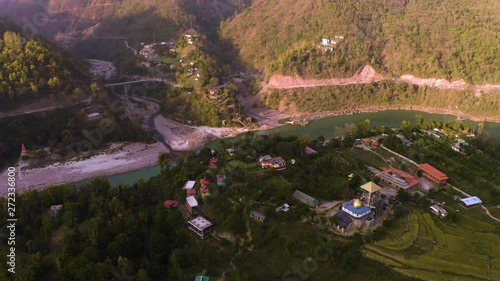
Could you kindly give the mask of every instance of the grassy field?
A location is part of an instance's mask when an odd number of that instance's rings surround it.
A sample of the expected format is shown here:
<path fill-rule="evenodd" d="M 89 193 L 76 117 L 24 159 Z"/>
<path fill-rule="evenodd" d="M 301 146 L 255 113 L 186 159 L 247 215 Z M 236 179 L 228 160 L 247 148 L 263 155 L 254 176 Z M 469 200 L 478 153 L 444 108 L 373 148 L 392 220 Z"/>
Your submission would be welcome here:
<path fill-rule="evenodd" d="M 485 216 L 480 208 L 467 210 L 460 207 L 454 223 L 445 222 L 424 209 L 412 206 L 409 231 L 405 232 L 405 224 L 401 223 L 402 219 L 398 219 L 388 231 L 388 235 L 385 239 L 365 248 L 363 256 L 382 262 L 396 271 L 407 276 L 423 280 L 500 280 L 500 267 L 494 265 L 500 264 L 500 238 L 498 234 L 499 224 L 495 224 L 491 219 Z M 457 204 L 444 195 L 438 195 L 440 201 L 446 200 L 448 209 L 459 208 Z M 395 256 L 404 256 L 404 259 L 394 260 Z"/>

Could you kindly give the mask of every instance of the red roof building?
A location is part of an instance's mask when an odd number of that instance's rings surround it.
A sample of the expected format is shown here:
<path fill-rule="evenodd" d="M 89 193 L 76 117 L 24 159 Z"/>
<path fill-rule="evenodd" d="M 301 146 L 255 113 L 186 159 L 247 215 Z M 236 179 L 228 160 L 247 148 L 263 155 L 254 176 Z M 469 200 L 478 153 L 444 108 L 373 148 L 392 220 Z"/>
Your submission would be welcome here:
<path fill-rule="evenodd" d="M 391 167 L 383 170 L 382 172 L 376 175 L 378 177 L 384 182 L 397 189 L 402 189 L 407 190 L 417 186 L 420 182 L 416 177 L 400 170 Z"/>
<path fill-rule="evenodd" d="M 306 146 L 304 150 L 304 152 L 308 155 L 317 154 L 317 151 L 307 146 Z"/>
<path fill-rule="evenodd" d="M 418 165 L 421 170 L 422 170 L 423 174 L 424 177 L 440 186 L 444 186 L 447 184 L 447 180 L 449 179 L 447 175 L 427 163 L 422 164 Z"/>
<path fill-rule="evenodd" d="M 164 202 L 164 206 L 169 209 L 176 208 L 177 208 L 178 204 L 178 202 L 174 200 L 167 200 Z"/>
<path fill-rule="evenodd" d="M 209 188 L 200 188 L 201 193 L 209 193 L 210 192 Z"/>
<path fill-rule="evenodd" d="M 22 142 L 21 151 L 21 155 L 25 155 L 27 151 L 25 146 Z"/>
<path fill-rule="evenodd" d="M 192 195 L 196 194 L 196 189 L 192 188 L 194 189 L 189 189 L 187 190 L 187 194 Z"/>
<path fill-rule="evenodd" d="M 205 178 L 201 179 L 200 180 L 200 184 L 204 186 L 208 185 L 210 183 L 209 180 L 205 179 Z"/>

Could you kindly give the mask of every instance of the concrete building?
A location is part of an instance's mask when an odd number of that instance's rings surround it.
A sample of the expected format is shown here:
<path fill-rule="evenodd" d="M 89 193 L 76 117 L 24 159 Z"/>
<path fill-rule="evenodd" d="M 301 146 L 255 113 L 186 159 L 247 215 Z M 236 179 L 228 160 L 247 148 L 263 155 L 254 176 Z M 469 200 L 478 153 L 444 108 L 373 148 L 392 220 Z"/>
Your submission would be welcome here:
<path fill-rule="evenodd" d="M 269 167 L 272 167 L 278 170 L 281 170 L 286 169 L 286 162 L 283 158 L 279 157 L 271 157 L 268 155 L 266 155 L 261 157 L 260 156 L 259 160 L 262 169 L 265 169 Z"/>
<path fill-rule="evenodd" d="M 381 172 L 376 175 L 381 181 L 396 189 L 403 189 L 407 191 L 419 185 L 420 181 L 415 177 L 409 174 L 397 169 L 391 167 Z"/>
<path fill-rule="evenodd" d="M 436 183 L 439 186 L 446 186 L 447 184 L 447 180 L 449 179 L 447 175 L 427 163 L 423 163 L 425 164 L 420 164 L 418 165 L 423 174 L 423 176 L 432 182 Z"/>
<path fill-rule="evenodd" d="M 212 223 L 203 217 L 200 216 L 188 221 L 189 229 L 198 236 L 202 239 L 210 235 L 212 228 Z"/>
<path fill-rule="evenodd" d="M 372 227 L 375 223 L 375 219 L 369 206 L 364 205 L 360 199 L 354 199 L 346 202 L 342 205 L 340 211 L 333 216 L 336 218 L 335 226 L 338 231 L 342 233 L 349 232 L 350 230 L 360 228 L 364 226 Z"/>

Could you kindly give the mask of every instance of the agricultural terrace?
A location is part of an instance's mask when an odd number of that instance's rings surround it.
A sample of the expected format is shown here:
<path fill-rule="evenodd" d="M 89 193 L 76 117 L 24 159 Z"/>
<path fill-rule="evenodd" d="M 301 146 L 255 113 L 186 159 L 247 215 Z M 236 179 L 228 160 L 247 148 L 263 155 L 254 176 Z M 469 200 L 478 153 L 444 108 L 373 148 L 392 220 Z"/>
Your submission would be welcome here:
<path fill-rule="evenodd" d="M 400 273 L 417 279 L 428 280 L 500 280 L 500 267 L 494 265 L 500 264 L 500 225 L 495 222 L 485 215 L 480 208 L 465 209 L 452 199 L 452 195 L 442 192 L 429 195 L 440 202 L 445 202 L 451 218 L 442 219 L 429 212 L 426 207 L 415 204 L 407 204 L 408 208 L 404 212 L 402 206 L 395 207 L 401 209 L 397 218 L 387 225 L 387 235 L 381 240 L 365 246 L 362 253 L 365 257 L 373 259 L 383 263 Z"/>

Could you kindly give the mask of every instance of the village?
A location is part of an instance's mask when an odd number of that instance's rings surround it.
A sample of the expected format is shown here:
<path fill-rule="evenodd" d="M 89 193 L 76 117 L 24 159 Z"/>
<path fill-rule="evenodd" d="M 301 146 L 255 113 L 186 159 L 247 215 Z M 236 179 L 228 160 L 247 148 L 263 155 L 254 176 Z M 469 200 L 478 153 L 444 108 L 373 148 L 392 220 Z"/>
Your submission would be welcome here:
<path fill-rule="evenodd" d="M 463 196 L 453 195 L 453 208 L 462 208 L 464 211 L 482 205 L 482 200 L 476 196 L 471 196 L 448 183 L 449 177 L 444 173 L 428 163 L 417 163 L 385 147 L 382 143 L 386 133 L 368 138 L 356 139 L 350 150 L 357 153 L 369 153 L 381 158 L 380 152 L 385 150 L 393 161 L 381 166 L 375 166 L 364 164 L 365 172 L 371 176 L 355 188 L 354 196 L 342 201 L 329 201 L 321 200 L 297 188 L 288 197 L 292 200 L 268 202 L 263 196 L 234 193 L 231 200 L 234 204 L 244 204 L 248 218 L 257 224 L 267 224 L 270 216 L 279 216 L 298 209 L 308 209 L 314 216 L 296 223 L 308 223 L 341 236 L 351 236 L 357 233 L 376 233 L 386 220 L 401 219 L 394 216 L 402 216 L 409 224 L 412 213 L 396 213 L 394 209 L 408 208 L 403 201 L 405 196 L 417 197 L 426 202 L 427 212 L 439 220 L 447 220 L 449 205 L 446 201 L 433 199 L 434 195 L 450 188 L 454 189 Z M 251 174 L 267 175 L 278 182 L 276 177 L 290 169 L 297 169 L 300 160 L 279 155 L 260 155 L 255 161 L 244 164 L 236 157 L 242 154 L 242 148 L 236 144 L 224 150 L 210 149 L 210 159 L 206 162 L 208 170 L 196 179 L 187 179 L 183 186 L 179 187 L 185 194 L 178 198 L 168 198 L 164 203 L 165 209 L 180 211 L 186 221 L 186 226 L 193 236 L 203 240 L 212 237 L 216 239 L 227 236 L 210 217 L 210 212 L 206 212 L 202 202 L 214 202 L 221 193 L 228 192 L 238 184 L 230 175 L 235 168 L 246 167 Z M 306 145 L 301 155 L 308 158 L 320 157 L 318 150 Z M 416 167 L 410 172 L 396 168 L 396 163 L 411 165 L 412 161 Z M 357 170 L 345 175 L 347 182 L 353 181 L 357 176 Z M 396 135 L 403 145 L 407 145 L 409 141 L 400 132 Z M 208 276 L 198 276 L 196 280 L 208 280 Z M 460 209 L 452 210 L 460 214 Z M 257 193 L 263 193 L 261 188 Z M 326 141 L 322 146 L 328 145 Z M 438 243 L 434 238 L 433 243 Z"/>
<path fill-rule="evenodd" d="M 396 147 L 409 148 L 422 141 L 429 145 L 438 143 L 449 151 L 453 157 L 467 157 L 464 153 L 456 153 L 451 146 L 462 138 L 472 148 L 475 135 L 467 128 L 468 133 L 447 129 L 447 124 L 433 130 L 423 129 L 379 128 L 368 137 L 357 138 L 347 134 L 328 140 L 320 138 L 313 140 L 307 136 L 293 137 L 272 136 L 249 133 L 232 140 L 208 147 L 187 155 L 186 163 L 190 168 L 190 176 L 171 180 L 177 183 L 174 190 L 167 190 L 156 208 L 181 219 L 184 223 L 185 237 L 195 244 L 216 246 L 222 243 L 229 243 L 240 249 L 233 258 L 253 252 L 264 243 L 273 232 L 268 233 L 262 229 L 279 229 L 283 226 L 294 227 L 298 225 L 341 239 L 352 239 L 358 235 L 370 243 L 363 248 L 363 256 L 384 261 L 395 253 L 411 253 L 411 258 L 400 259 L 401 264 L 411 263 L 417 258 L 434 259 L 426 253 L 457 247 L 451 241 L 472 234 L 452 231 L 450 226 L 465 225 L 469 229 L 478 229 L 485 238 L 494 229 L 493 222 L 499 222 L 498 218 L 490 214 L 479 196 L 471 194 L 450 183 L 453 178 L 429 162 L 416 162 L 392 149 Z M 195 280 L 209 281 L 215 277 L 209 271 L 199 269 Z M 56 218 L 64 210 L 64 204 L 50 206 L 50 214 Z M 30 158 L 30 152 L 23 143 L 21 149 L 21 159 Z M 357 126 L 357 132 L 362 131 L 368 120 Z M 164 176 L 160 174 L 162 185 L 171 179 Z M 286 231 L 282 228 L 279 235 L 285 235 Z M 163 166 L 162 170 L 174 169 Z"/>

